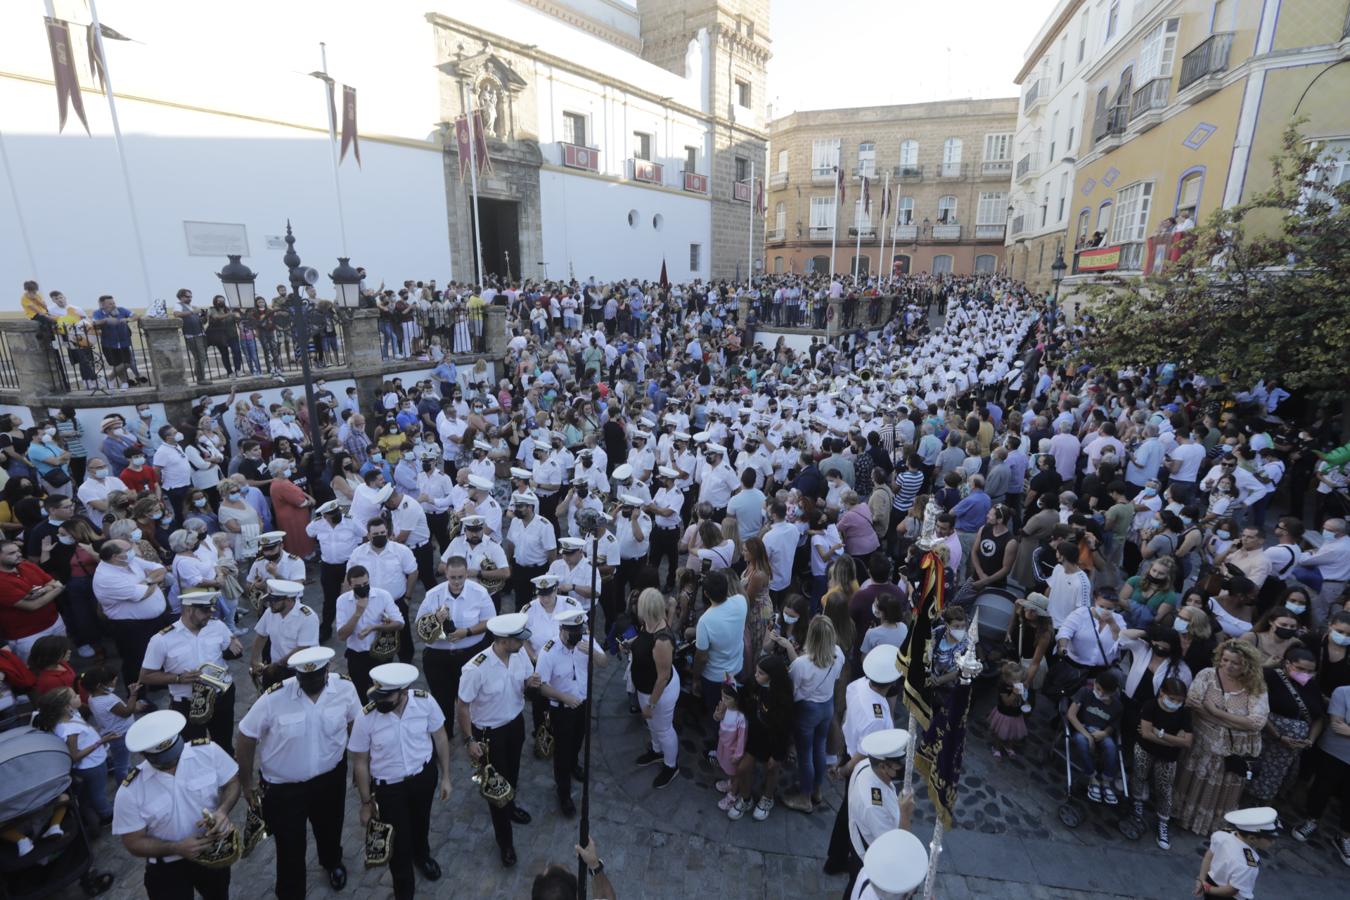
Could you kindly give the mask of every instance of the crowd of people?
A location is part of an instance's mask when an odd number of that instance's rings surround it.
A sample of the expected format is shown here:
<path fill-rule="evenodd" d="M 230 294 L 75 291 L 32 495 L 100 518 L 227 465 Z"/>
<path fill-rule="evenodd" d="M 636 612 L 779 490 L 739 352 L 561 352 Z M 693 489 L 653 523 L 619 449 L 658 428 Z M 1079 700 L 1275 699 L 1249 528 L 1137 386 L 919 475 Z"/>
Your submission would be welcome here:
<path fill-rule="evenodd" d="M 279 897 L 303 896 L 307 825 L 333 888 L 347 882 L 340 837 L 348 782 L 356 784 L 362 818 L 393 822 L 395 895 L 410 896 L 421 878 L 440 878 L 424 837 L 432 802 L 449 796 L 451 740 L 461 740 L 484 781 L 511 788 L 488 804 L 501 861 L 516 863 L 513 828 L 532 819 L 515 797 L 524 746 L 551 760 L 558 813 L 574 815 L 573 783 L 587 715 L 589 669 L 615 664 L 650 748 L 633 761 L 656 767 L 655 788 L 680 781 L 677 705 L 721 775 L 718 806 L 730 818 L 762 821 L 779 805 L 805 815 L 832 807 L 824 788 L 834 778 L 848 799 L 838 812 L 826 869 L 850 876 L 850 890 L 887 890 L 914 799 L 900 793 L 910 736 L 897 727 L 897 658 L 912 624 L 918 561 L 935 552 L 949 570 L 949 593 L 931 641 L 931 677 L 941 687 L 961 675 L 959 661 L 976 645 L 990 676 L 988 734 L 996 760 L 1019 754 L 1029 731 L 1063 721 L 1089 800 L 1148 821 L 1166 850 L 1172 825 L 1215 839 L 1213 871 L 1267 827 L 1242 806 L 1298 809 L 1297 840 L 1310 839 L 1330 802 L 1340 800 L 1339 856 L 1350 865 L 1350 614 L 1345 472 L 1314 453 L 1336 444 L 1334 418 L 1268 380 L 1236 395 L 1224 383 L 1164 362 L 1145 370 L 1106 372 L 1077 357 L 1086 333 L 1053 302 L 999 276 L 901 278 L 868 286 L 818 276 L 771 277 L 757 285 L 741 322 L 742 287 L 629 283 L 435 290 L 434 282 L 379 297 L 381 339 L 394 357 L 425 355 L 441 337 L 397 317 L 399 299 L 463 298 L 468 342 L 487 305 L 506 306 L 507 357 L 460 367 L 442 351 L 429 378 L 389 379 L 374 397 L 316 382 L 319 421 L 290 393 L 215 401 L 203 395 L 183 422 L 164 422 L 155 406 L 110 415 L 86 434 L 70 407 L 30 426 L 0 415 L 0 452 L 7 481 L 0 491 L 0 718 L 35 714 L 38 725 L 70 743 L 81 812 L 94 824 L 109 824 L 147 868 L 147 892 L 158 897 L 171 866 L 207 897 L 228 891 L 228 868 L 206 877 L 189 863 L 205 844 L 196 824 L 156 813 L 153 792 L 183 789 L 155 775 L 188 763 L 212 771 L 210 835 L 242 796 L 276 836 Z M 797 348 L 755 330 L 803 323 L 838 297 L 850 307 L 843 336 Z M 970 626 L 988 592 L 1016 598 L 1006 636 Z M 233 673 L 248 674 L 262 693 L 237 720 Z M 43 834 L 13 837 L 21 853 Z"/>

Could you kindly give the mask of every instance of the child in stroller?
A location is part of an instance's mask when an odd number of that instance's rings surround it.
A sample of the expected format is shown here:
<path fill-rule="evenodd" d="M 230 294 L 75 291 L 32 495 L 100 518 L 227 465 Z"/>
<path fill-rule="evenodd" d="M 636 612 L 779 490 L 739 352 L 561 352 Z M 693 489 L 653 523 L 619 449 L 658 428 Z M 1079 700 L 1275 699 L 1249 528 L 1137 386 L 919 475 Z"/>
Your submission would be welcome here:
<path fill-rule="evenodd" d="M 1070 748 L 1076 762 L 1088 777 L 1088 798 L 1094 802 L 1103 802 L 1114 807 L 1119 801 L 1112 783 L 1113 773 L 1120 769 L 1119 732 L 1123 709 L 1119 693 L 1119 680 L 1114 671 L 1106 670 L 1099 673 L 1092 683 L 1080 687 L 1067 708 L 1066 721 L 1070 729 Z"/>

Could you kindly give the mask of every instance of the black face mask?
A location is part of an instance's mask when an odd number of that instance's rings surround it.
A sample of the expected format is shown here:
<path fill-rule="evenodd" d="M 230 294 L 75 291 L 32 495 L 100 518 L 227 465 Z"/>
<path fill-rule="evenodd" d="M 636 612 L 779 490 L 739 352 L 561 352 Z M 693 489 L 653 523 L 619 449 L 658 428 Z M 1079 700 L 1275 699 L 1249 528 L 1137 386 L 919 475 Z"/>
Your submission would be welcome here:
<path fill-rule="evenodd" d="M 370 696 L 375 705 L 376 710 L 382 713 L 393 713 L 397 708 L 400 701 L 400 692 L 394 692 L 388 693 L 377 691 L 372 691 Z"/>
<path fill-rule="evenodd" d="M 572 648 L 579 644 L 583 636 L 583 629 L 578 626 L 574 627 L 566 627 L 560 628 L 559 635 L 564 645 L 569 648 Z"/>
<path fill-rule="evenodd" d="M 370 538 L 371 545 L 378 549 L 383 549 L 387 544 L 389 539 L 387 535 L 377 535 Z"/>
<path fill-rule="evenodd" d="M 363 598 L 368 597 L 370 593 L 370 583 L 365 583 L 367 584 L 355 585 L 352 589 L 355 596 Z"/>
<path fill-rule="evenodd" d="M 340 523 L 342 515 L 338 514 L 325 515 L 326 520 L 331 524 L 336 526 Z"/>
<path fill-rule="evenodd" d="M 145 752 L 144 757 L 155 769 L 166 770 L 173 768 L 177 763 L 183 751 L 185 744 L 180 735 L 167 749 L 155 753 Z"/>
<path fill-rule="evenodd" d="M 1286 640 L 1294 637 L 1297 633 L 1297 629 L 1295 628 L 1277 626 L 1273 630 L 1276 637 L 1282 640 Z"/>
<path fill-rule="evenodd" d="M 319 693 L 326 686 L 328 679 L 328 673 L 326 667 L 312 672 L 299 672 L 296 676 L 298 684 L 304 692 L 311 695 Z"/>
<path fill-rule="evenodd" d="M 430 472 L 435 471 L 436 465 L 434 460 L 425 460 L 423 463 L 423 470 L 426 472 Z"/>

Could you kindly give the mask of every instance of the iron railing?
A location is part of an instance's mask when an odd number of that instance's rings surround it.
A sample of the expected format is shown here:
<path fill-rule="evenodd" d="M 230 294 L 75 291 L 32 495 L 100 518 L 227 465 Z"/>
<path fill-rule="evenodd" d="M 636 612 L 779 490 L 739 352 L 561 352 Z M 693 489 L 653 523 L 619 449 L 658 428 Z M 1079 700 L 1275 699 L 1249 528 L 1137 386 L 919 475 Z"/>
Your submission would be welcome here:
<path fill-rule="evenodd" d="M 1147 112 L 1165 109 L 1168 103 L 1168 94 L 1170 86 L 1170 77 L 1159 77 L 1149 81 L 1134 91 L 1131 99 L 1129 119 L 1133 121 Z"/>
<path fill-rule="evenodd" d="M 1226 71 L 1234 36 L 1233 32 L 1220 32 L 1212 35 L 1192 50 L 1183 56 L 1177 91 L 1183 91 L 1188 87 L 1206 76 Z"/>
<path fill-rule="evenodd" d="M 1012 170 L 1012 164 L 1011 160 L 987 160 L 982 162 L 981 170 L 981 174 L 985 176 L 1005 176 L 1011 174 Z"/>
<path fill-rule="evenodd" d="M 1029 111 L 1037 102 L 1040 98 L 1041 80 L 1038 79 L 1031 84 L 1024 98 L 1023 105 L 1023 109 L 1024 113 Z"/>
<path fill-rule="evenodd" d="M 958 162 L 944 162 L 939 165 L 938 174 L 938 178 L 949 179 L 961 178 L 966 175 L 968 168 L 965 164 Z"/>
<path fill-rule="evenodd" d="M 1015 178 L 1019 181 L 1028 175 L 1036 164 L 1035 158 L 1034 154 L 1028 153 L 1021 158 L 1017 164 Z"/>
<path fill-rule="evenodd" d="M 768 181 L 768 185 L 771 190 L 783 188 L 789 184 L 789 172 L 775 172 L 770 175 Z"/>
<path fill-rule="evenodd" d="M 96 327 L 94 319 L 83 317 L 72 321 L 58 320 L 47 356 L 54 384 L 69 393 L 111 394 L 135 386 L 151 385 L 153 374 L 147 342 L 138 319 L 125 322 L 126 335 L 110 338 L 112 324 Z"/>
<path fill-rule="evenodd" d="M 18 374 L 13 361 L 13 356 L 9 346 L 8 332 L 0 332 L 0 388 L 12 390 L 20 390 Z"/>
<path fill-rule="evenodd" d="M 960 224 L 934 224 L 931 229 L 931 236 L 934 241 L 957 241 L 961 239 L 962 227 Z"/>
<path fill-rule="evenodd" d="M 901 180 L 921 180 L 923 176 L 923 167 L 919 165 L 904 164 L 893 167 L 893 176 Z"/>
<path fill-rule="evenodd" d="M 1128 108 L 1124 103 L 1107 109 L 1104 115 L 1094 120 L 1093 140 L 1095 145 L 1107 137 L 1122 134 L 1128 123 Z"/>

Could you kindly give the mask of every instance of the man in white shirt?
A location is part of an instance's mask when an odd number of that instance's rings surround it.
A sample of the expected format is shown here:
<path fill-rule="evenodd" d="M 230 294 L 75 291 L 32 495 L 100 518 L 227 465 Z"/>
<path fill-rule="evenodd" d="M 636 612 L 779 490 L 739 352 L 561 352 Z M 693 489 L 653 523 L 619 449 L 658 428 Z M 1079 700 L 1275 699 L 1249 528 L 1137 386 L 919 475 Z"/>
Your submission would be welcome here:
<path fill-rule="evenodd" d="M 433 545 L 425 511 L 413 498 L 395 491 L 386 503 L 392 523 L 392 539 L 410 549 L 418 566 L 419 576 L 425 591 L 435 586 L 438 581 L 435 549 Z"/>
<path fill-rule="evenodd" d="M 1100 590 L 1092 606 L 1075 608 L 1057 628 L 1056 638 L 1059 657 L 1065 657 L 1080 669 L 1099 669 L 1111 665 L 1119 656 L 1118 640 L 1125 625 L 1124 618 L 1116 611 L 1118 600 L 1110 587 Z"/>
<path fill-rule="evenodd" d="M 620 560 L 619 570 L 615 579 L 616 597 L 627 597 L 627 588 L 649 556 L 652 533 L 652 518 L 642 510 L 643 500 L 634 494 L 623 494 L 619 496 L 620 508 L 615 516 L 614 531 L 619 542 Z"/>
<path fill-rule="evenodd" d="M 710 503 L 714 510 L 714 520 L 719 522 L 726 517 L 726 508 L 733 494 L 740 486 L 739 480 L 731 466 L 726 462 L 727 450 L 719 444 L 711 443 L 706 447 L 703 460 L 695 477 L 700 481 L 698 501 Z"/>
<path fill-rule="evenodd" d="M 1189 503 L 1195 498 L 1197 480 L 1199 476 L 1200 468 L 1206 457 L 1206 450 L 1196 435 L 1177 433 L 1177 445 L 1165 455 L 1164 464 L 1171 473 L 1169 484 L 1173 497 L 1183 504 Z"/>
<path fill-rule="evenodd" d="M 393 488 L 386 483 L 383 472 L 378 468 L 372 468 L 362 477 L 365 483 L 356 487 L 353 492 L 353 497 L 350 509 L 350 516 L 357 525 L 364 529 L 372 519 L 380 515 L 381 510 L 393 492 Z"/>
<path fill-rule="evenodd" d="M 171 425 L 165 425 L 158 430 L 161 444 L 154 454 L 153 463 L 158 472 L 161 488 L 167 496 L 175 515 L 181 510 L 183 501 L 191 485 L 191 466 L 180 443 L 183 439 L 183 434 Z"/>
<path fill-rule="evenodd" d="M 539 500 L 532 491 L 512 493 L 512 515 L 506 534 L 508 555 L 511 561 L 511 583 L 517 610 L 521 608 L 535 596 L 531 579 L 545 573 L 556 555 L 556 536 L 553 524 L 539 514 Z"/>
<path fill-rule="evenodd" d="M 347 574 L 348 590 L 337 598 L 336 609 L 337 637 L 345 643 L 345 657 L 348 673 L 360 699 L 364 701 L 371 686 L 370 670 L 377 664 L 371 657 L 369 651 L 380 633 L 401 631 L 405 622 L 404 616 L 388 592 L 371 585 L 369 575 L 363 566 L 356 565 Z"/>
<path fill-rule="evenodd" d="M 317 646 L 319 642 L 319 618 L 310 608 L 299 601 L 305 587 L 302 583 L 270 578 L 267 583 L 266 607 L 255 626 L 256 637 L 251 648 L 249 670 L 267 686 L 277 683 L 286 677 L 289 658 L 299 650 Z"/>
<path fill-rule="evenodd" d="M 560 557 L 552 562 L 545 575 L 558 578 L 558 588 L 561 593 L 577 598 L 582 608 L 588 613 L 592 604 L 593 592 L 598 593 L 599 589 L 598 580 L 593 578 L 593 568 L 584 551 L 586 540 L 576 537 L 564 537 L 559 539 Z M 593 587 L 593 580 L 598 583 Z"/>
<path fill-rule="evenodd" d="M 797 526 L 787 521 L 787 506 L 782 500 L 773 500 L 769 506 L 770 524 L 762 536 L 771 570 L 769 584 L 770 594 L 776 608 L 781 609 L 792 580 L 794 562 L 801 535 Z"/>
<path fill-rule="evenodd" d="M 320 555 L 320 582 L 323 595 L 323 606 L 320 625 L 320 643 L 324 643 L 331 637 L 335 616 L 336 602 L 344 580 L 347 561 L 353 550 L 363 542 L 365 530 L 344 513 L 334 499 L 323 504 L 316 511 L 316 518 L 306 526 L 306 533 L 318 542 Z"/>
<path fill-rule="evenodd" d="M 393 599 L 405 621 L 398 652 L 399 661 L 410 663 L 413 656 L 412 632 L 409 624 L 408 603 L 418 575 L 417 562 L 411 550 L 402 544 L 390 540 L 389 529 L 384 520 L 373 520 L 367 527 L 367 541 L 353 551 L 348 562 L 348 573 L 356 565 L 363 566 L 368 573 L 371 585 L 386 590 Z"/>
<path fill-rule="evenodd" d="M 484 517 L 470 515 L 461 519 L 461 532 L 450 543 L 441 557 L 442 571 L 448 564 L 449 560 L 455 557 L 462 557 L 466 562 L 470 579 L 482 585 L 492 595 L 494 606 L 499 604 L 499 595 L 509 579 L 511 571 L 509 562 L 504 549 L 498 542 L 486 536 Z"/>
<path fill-rule="evenodd" d="M 109 465 L 103 460 L 96 457 L 88 460 L 86 478 L 77 491 L 78 500 L 92 511 L 100 515 L 106 513 L 108 509 L 106 499 L 109 493 L 115 491 L 128 491 L 127 486 L 117 477 L 109 473 Z M 98 516 L 93 516 L 96 522 Z"/>
<path fill-rule="evenodd" d="M 681 514 L 685 504 L 685 494 L 677 485 L 679 470 L 661 465 L 657 471 L 659 486 L 651 502 L 646 508 L 653 515 L 653 527 L 651 541 L 650 562 L 659 570 L 662 560 L 667 560 L 666 593 L 673 592 L 678 562 Z"/>
<path fill-rule="evenodd" d="M 468 424 L 458 417 L 453 400 L 446 398 L 441 403 L 442 408 L 436 419 L 436 427 L 442 449 L 443 462 L 447 474 L 453 475 L 461 454 L 463 438 Z"/>
<path fill-rule="evenodd" d="M 446 564 L 446 581 L 426 593 L 416 615 L 418 635 L 424 640 L 431 635 L 423 650 L 423 667 L 431 693 L 443 710 L 453 712 L 463 665 L 487 645 L 486 627 L 488 622 L 496 613 L 492 599 L 482 586 L 468 577 L 468 564 L 462 556 L 452 556 Z M 452 737 L 454 730 L 454 716 L 448 716 L 446 729 Z"/>
<path fill-rule="evenodd" d="M 1328 518 L 1323 523 L 1321 545 L 1302 559 L 1302 567 L 1317 568 L 1323 580 L 1317 596 L 1311 599 L 1313 623 L 1319 627 L 1323 626 L 1327 620 L 1331 603 L 1340 597 L 1350 579 L 1350 537 L 1347 533 L 1347 524 L 1344 518 Z"/>
<path fill-rule="evenodd" d="M 167 571 L 155 562 L 139 559 L 128 541 L 110 540 L 104 543 L 99 552 L 100 562 L 95 571 L 92 583 L 94 594 L 105 616 L 122 664 L 122 673 L 125 685 L 135 683 L 139 676 L 148 642 L 160 629 L 173 622 L 162 587 Z"/>

